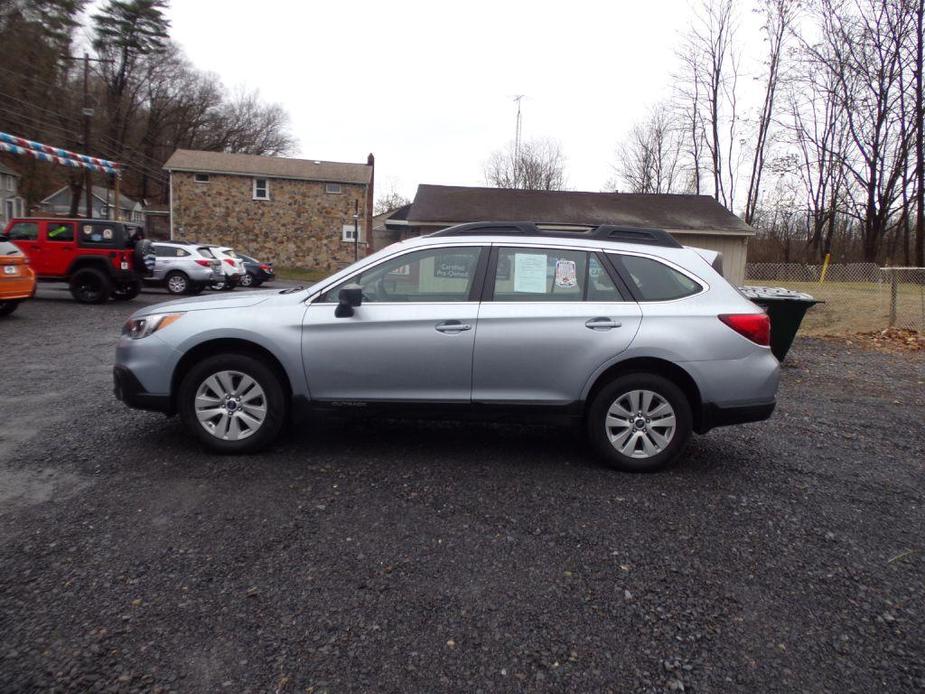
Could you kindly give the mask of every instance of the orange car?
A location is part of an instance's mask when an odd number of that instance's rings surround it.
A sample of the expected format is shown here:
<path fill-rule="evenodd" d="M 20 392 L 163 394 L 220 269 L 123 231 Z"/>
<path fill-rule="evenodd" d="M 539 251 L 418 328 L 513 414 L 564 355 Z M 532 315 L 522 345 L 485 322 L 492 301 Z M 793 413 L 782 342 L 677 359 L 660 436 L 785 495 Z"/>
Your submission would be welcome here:
<path fill-rule="evenodd" d="M 0 316 L 6 316 L 13 312 L 21 301 L 34 296 L 36 284 L 35 274 L 29 264 L 28 257 L 13 244 L 5 241 L 0 241 Z"/>

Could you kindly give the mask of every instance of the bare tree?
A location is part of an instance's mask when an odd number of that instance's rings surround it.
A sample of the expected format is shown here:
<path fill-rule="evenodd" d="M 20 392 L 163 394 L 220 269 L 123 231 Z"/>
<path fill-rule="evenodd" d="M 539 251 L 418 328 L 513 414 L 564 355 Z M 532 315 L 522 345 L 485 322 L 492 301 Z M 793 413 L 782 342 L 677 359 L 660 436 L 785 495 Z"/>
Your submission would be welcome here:
<path fill-rule="evenodd" d="M 635 193 L 672 193 L 682 187 L 681 177 L 682 137 L 683 124 L 667 104 L 658 104 L 650 113 L 645 121 L 633 127 L 628 139 L 619 145 L 617 152 L 617 162 L 614 168 L 615 177 L 607 186 L 611 191 L 626 188 Z"/>
<path fill-rule="evenodd" d="M 847 210 L 856 215 L 863 226 L 863 254 L 865 260 L 875 261 L 902 194 L 902 175 L 911 142 L 910 131 L 903 132 L 899 107 L 902 85 L 900 74 L 903 68 L 902 47 L 909 38 L 909 16 L 903 0 L 857 0 L 850 4 L 845 0 L 819 0 L 821 39 L 816 45 L 804 44 L 816 61 L 818 69 L 830 71 L 836 82 L 836 95 L 842 101 L 853 153 L 842 161 L 854 184 L 848 190 L 856 202 Z"/>
<path fill-rule="evenodd" d="M 737 101 L 738 57 L 733 46 L 736 28 L 735 0 L 706 0 L 679 52 L 684 68 L 682 73 L 687 81 L 680 93 L 689 97 L 685 109 L 690 130 L 690 149 L 693 153 L 692 167 L 695 174 L 695 188 L 699 193 L 701 177 L 701 142 L 709 159 L 706 165 L 713 180 L 713 196 L 729 210 L 734 204 L 737 161 L 735 150 L 737 143 Z"/>
<path fill-rule="evenodd" d="M 397 191 L 393 187 L 376 199 L 374 210 L 374 214 L 378 215 L 390 212 L 406 205 L 412 201 Z"/>
<path fill-rule="evenodd" d="M 502 150 L 497 150 L 491 155 L 484 168 L 485 181 L 493 187 L 513 189 L 542 190 L 562 190 L 567 186 L 564 165 L 565 159 L 558 142 L 550 139 L 540 139 L 521 143 L 516 151 L 512 143 Z"/>
<path fill-rule="evenodd" d="M 914 263 L 920 267 L 925 266 L 925 103 L 923 103 L 923 43 L 925 43 L 925 28 L 922 23 L 925 16 L 925 0 L 917 0 L 914 4 L 914 18 L 913 23 L 915 35 L 913 65 L 914 83 L 913 130 L 915 134 L 915 169 L 916 191 L 915 195 L 916 213 L 916 233 Z"/>
<path fill-rule="evenodd" d="M 764 98 L 759 115 L 744 215 L 744 221 L 749 224 L 753 223 L 760 192 L 762 174 L 765 166 L 769 133 L 772 123 L 785 43 L 796 15 L 797 0 L 763 0 L 761 11 L 764 17 L 764 25 L 765 39 L 768 45 L 767 64 L 768 71 L 765 81 Z"/>

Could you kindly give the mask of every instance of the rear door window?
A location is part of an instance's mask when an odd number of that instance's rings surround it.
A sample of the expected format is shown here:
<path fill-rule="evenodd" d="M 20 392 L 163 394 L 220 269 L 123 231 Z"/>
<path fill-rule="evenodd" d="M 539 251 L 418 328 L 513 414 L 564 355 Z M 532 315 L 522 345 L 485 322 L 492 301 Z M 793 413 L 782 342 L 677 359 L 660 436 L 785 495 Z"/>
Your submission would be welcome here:
<path fill-rule="evenodd" d="M 74 240 L 75 236 L 74 230 L 75 226 L 73 222 L 48 222 L 46 229 L 46 237 L 48 241 L 57 242 L 69 242 Z"/>
<path fill-rule="evenodd" d="M 625 273 L 630 279 L 639 296 L 641 301 L 665 301 L 679 299 L 699 293 L 703 288 L 700 284 L 684 274 L 659 261 L 649 258 L 637 256 L 612 254 L 610 257 L 617 263 L 621 264 Z"/>
<path fill-rule="evenodd" d="M 590 252 L 548 248 L 516 247 L 503 247 L 498 249 L 497 260 L 494 270 L 494 283 L 493 300 L 502 302 L 599 301 L 625 301 L 603 264 L 594 253 Z"/>

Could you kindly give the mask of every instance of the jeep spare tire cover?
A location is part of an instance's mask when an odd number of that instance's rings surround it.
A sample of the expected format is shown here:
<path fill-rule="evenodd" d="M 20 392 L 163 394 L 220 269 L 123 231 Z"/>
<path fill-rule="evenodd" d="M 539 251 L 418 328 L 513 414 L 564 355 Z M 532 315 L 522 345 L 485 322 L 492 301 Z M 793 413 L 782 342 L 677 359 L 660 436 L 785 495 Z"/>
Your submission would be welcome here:
<path fill-rule="evenodd" d="M 145 239 L 141 239 L 135 242 L 134 253 L 134 267 L 141 272 L 143 268 L 146 273 L 153 272 L 156 262 L 156 257 L 154 251 L 153 243 L 149 240 Z"/>

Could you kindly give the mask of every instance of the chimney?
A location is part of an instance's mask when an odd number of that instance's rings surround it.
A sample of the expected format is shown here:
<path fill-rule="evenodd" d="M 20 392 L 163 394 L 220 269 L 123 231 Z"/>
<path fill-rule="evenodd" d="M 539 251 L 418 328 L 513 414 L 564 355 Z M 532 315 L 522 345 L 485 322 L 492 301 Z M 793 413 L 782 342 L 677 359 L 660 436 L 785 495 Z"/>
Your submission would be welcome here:
<path fill-rule="evenodd" d="M 367 193 L 366 208 L 366 255 L 370 255 L 374 251 L 373 242 L 373 221 L 374 199 L 374 191 L 375 157 L 371 152 L 367 159 L 367 165 L 371 167 L 370 175 Z"/>

